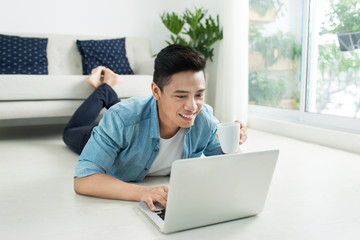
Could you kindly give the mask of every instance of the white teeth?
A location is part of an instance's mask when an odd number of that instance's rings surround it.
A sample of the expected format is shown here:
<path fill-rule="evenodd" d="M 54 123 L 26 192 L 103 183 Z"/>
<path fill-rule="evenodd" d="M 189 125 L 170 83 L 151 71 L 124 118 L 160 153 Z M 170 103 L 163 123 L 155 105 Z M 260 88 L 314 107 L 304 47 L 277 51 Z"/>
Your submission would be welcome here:
<path fill-rule="evenodd" d="M 182 116 L 186 118 L 192 118 L 194 116 L 192 115 L 179 114 Z"/>

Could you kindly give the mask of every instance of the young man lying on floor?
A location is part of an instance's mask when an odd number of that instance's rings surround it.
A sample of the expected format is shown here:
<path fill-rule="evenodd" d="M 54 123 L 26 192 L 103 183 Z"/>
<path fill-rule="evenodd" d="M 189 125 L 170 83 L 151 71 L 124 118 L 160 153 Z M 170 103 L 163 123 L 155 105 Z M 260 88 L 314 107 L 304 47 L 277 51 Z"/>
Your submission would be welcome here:
<path fill-rule="evenodd" d="M 150 209 L 155 211 L 154 203 L 158 202 L 166 207 L 168 189 L 166 186 L 150 187 L 128 183 L 141 181 L 147 176 L 166 176 L 170 174 L 172 162 L 178 159 L 223 154 L 216 133 L 216 126 L 219 121 L 214 117 L 210 106 L 204 104 L 205 84 L 204 70 L 206 62 L 204 56 L 190 47 L 179 45 L 171 45 L 160 51 L 155 60 L 154 78 L 151 85 L 152 96 L 133 97 L 119 103 L 117 96 L 112 87 L 120 81 L 119 76 L 108 69 L 103 67 L 97 67 L 87 81 L 97 89 L 73 116 L 64 132 L 64 140 L 67 145 L 76 152 L 81 153 L 75 172 L 74 186 L 76 193 L 106 198 L 146 202 Z M 91 126 L 104 106 L 109 109 L 104 115 L 98 126 Z M 246 127 L 240 124 L 241 132 L 239 145 L 247 140 Z M 104 74 L 104 83 L 101 82 L 101 74 Z"/>

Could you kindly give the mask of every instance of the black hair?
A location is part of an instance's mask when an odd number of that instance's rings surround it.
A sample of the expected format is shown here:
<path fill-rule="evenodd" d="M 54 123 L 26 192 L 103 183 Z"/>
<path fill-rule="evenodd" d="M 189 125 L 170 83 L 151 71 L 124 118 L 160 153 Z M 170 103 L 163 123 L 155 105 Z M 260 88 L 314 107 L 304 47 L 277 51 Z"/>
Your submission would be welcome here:
<path fill-rule="evenodd" d="M 173 44 L 166 47 L 160 51 L 155 60 L 154 72 L 153 79 L 154 82 L 160 89 L 162 92 L 164 86 L 168 85 L 170 83 L 171 77 L 174 74 L 185 71 L 204 71 L 206 64 L 205 56 L 191 47 L 177 44 Z"/>

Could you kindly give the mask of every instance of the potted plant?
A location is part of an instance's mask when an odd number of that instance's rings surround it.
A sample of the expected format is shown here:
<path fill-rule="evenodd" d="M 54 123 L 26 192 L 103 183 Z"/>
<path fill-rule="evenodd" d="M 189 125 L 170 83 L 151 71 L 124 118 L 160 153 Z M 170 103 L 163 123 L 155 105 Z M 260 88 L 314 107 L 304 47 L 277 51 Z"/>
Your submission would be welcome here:
<path fill-rule="evenodd" d="M 169 44 L 179 44 L 193 47 L 195 49 L 200 52 L 204 55 L 206 59 L 210 59 L 210 61 L 213 61 L 214 51 L 213 44 L 223 38 L 223 31 L 220 27 L 219 20 L 219 15 L 217 15 L 216 20 L 210 16 L 207 17 L 207 10 L 200 8 L 198 10 L 196 7 L 194 13 L 188 9 L 180 16 L 173 12 L 169 13 L 164 12 L 161 16 L 161 20 L 168 30 L 172 33 L 170 37 L 170 41 L 165 41 Z"/>
<path fill-rule="evenodd" d="M 250 10 L 249 14 L 250 16 L 250 20 L 254 22 L 274 22 L 277 16 L 281 11 L 283 6 L 283 3 L 279 0 L 250 0 L 249 3 Z"/>
<path fill-rule="evenodd" d="M 250 51 L 251 51 L 249 64 L 250 66 L 250 70 L 257 70 L 261 68 L 266 68 L 269 70 L 278 70 L 295 69 L 295 61 L 300 58 L 301 48 L 300 44 L 296 43 L 294 36 L 289 33 L 283 33 L 282 31 L 278 31 L 278 32 L 269 36 L 263 36 L 260 30 L 251 24 L 249 29 L 250 31 L 249 35 Z"/>
<path fill-rule="evenodd" d="M 325 109 L 329 101 L 332 97 L 334 95 L 349 88 L 349 86 L 357 84 L 357 77 L 360 67 L 360 54 L 356 51 L 346 52 L 347 57 L 342 56 L 344 55 L 339 48 L 339 47 L 334 44 L 319 45 L 318 67 L 320 75 L 317 80 L 317 91 L 316 89 L 317 97 L 317 111 L 320 112 Z"/>
<path fill-rule="evenodd" d="M 358 24 L 360 17 L 360 5 L 358 1 L 354 1 L 344 0 L 338 1 L 330 0 L 331 12 L 327 14 L 328 20 L 327 22 L 323 24 L 321 33 L 332 33 L 337 34 L 340 47 L 341 51 L 349 51 L 360 48 L 360 24 Z"/>

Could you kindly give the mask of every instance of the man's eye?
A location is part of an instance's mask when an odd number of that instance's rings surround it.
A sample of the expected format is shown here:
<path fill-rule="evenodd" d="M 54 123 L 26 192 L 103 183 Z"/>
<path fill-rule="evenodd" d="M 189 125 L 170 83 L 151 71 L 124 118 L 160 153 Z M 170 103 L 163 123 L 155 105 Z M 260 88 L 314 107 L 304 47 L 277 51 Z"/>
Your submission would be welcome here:
<path fill-rule="evenodd" d="M 195 96 L 198 97 L 200 98 L 204 96 L 204 94 L 199 94 Z"/>
<path fill-rule="evenodd" d="M 187 97 L 185 96 L 176 96 L 176 97 L 181 99 Z"/>

